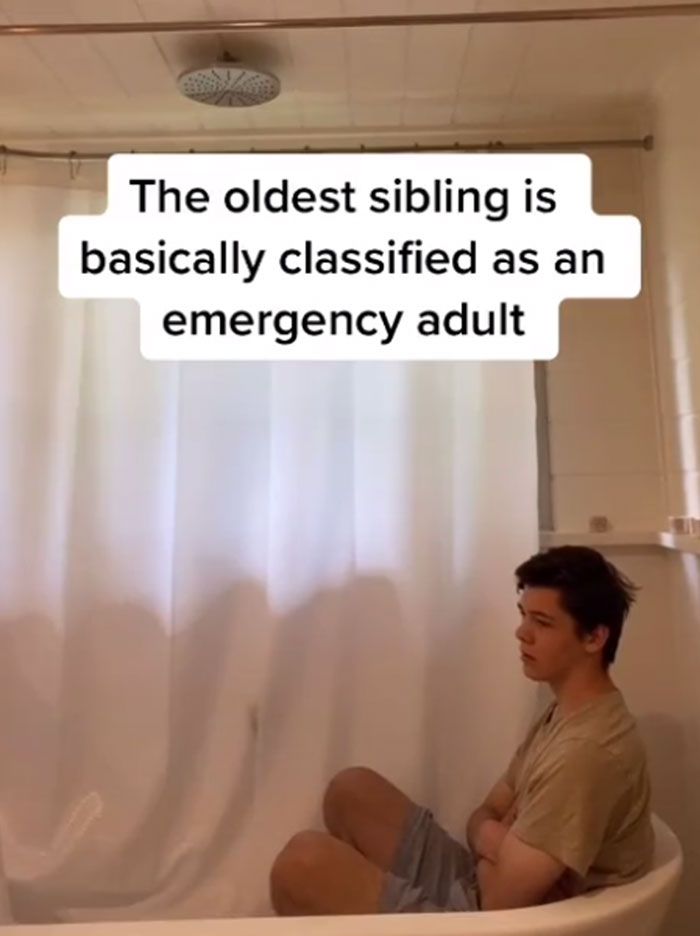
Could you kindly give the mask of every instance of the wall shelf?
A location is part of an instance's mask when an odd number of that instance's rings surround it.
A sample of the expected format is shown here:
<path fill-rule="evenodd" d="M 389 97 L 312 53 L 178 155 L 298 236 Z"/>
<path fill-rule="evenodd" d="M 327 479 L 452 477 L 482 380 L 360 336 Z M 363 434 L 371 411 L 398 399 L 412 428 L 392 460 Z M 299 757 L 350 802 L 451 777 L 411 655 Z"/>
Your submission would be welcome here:
<path fill-rule="evenodd" d="M 661 532 L 658 535 L 660 545 L 668 549 L 696 554 L 700 554 L 700 536 L 676 534 L 668 532 Z"/>
<path fill-rule="evenodd" d="M 642 545 L 657 546 L 662 545 L 659 540 L 660 533 L 652 531 L 614 531 L 598 533 L 583 531 L 573 531 L 569 532 L 557 531 L 540 531 L 540 545 L 545 546 L 574 545 L 601 546 L 637 546 Z"/>
<path fill-rule="evenodd" d="M 655 531 L 613 531 L 602 533 L 594 533 L 586 531 L 546 531 L 540 531 L 540 546 L 547 547 L 566 545 L 584 545 L 594 547 L 621 547 L 644 546 L 659 547 L 671 550 L 700 555 L 700 536 L 686 535 Z"/>

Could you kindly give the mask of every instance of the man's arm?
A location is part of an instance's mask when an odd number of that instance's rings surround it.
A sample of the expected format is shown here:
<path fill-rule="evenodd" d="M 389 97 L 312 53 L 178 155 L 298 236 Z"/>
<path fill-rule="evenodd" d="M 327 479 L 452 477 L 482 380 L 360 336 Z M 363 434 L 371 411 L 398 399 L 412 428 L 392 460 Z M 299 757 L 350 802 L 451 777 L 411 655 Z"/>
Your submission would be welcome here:
<path fill-rule="evenodd" d="M 524 843 L 509 830 L 502 840 L 495 862 L 483 858 L 478 862 L 477 871 L 482 910 L 499 910 L 530 906 L 542 903 L 566 869 L 563 863 L 546 853 Z"/>
<path fill-rule="evenodd" d="M 480 861 L 477 870 L 483 909 L 506 909 L 543 903 L 565 870 L 584 878 L 600 849 L 613 811 L 627 782 L 611 753 L 595 742 L 574 739 L 563 742 L 548 753 L 548 761 L 540 773 L 532 777 L 522 800 L 518 805 L 518 815 L 512 827 L 504 837 L 493 862 Z"/>
<path fill-rule="evenodd" d="M 481 805 L 473 812 L 468 821 L 466 831 L 467 842 L 472 852 L 491 861 L 495 861 L 502 842 L 508 832 L 508 825 L 503 820 L 511 816 L 515 798 L 515 793 L 503 778 L 497 782 Z"/>

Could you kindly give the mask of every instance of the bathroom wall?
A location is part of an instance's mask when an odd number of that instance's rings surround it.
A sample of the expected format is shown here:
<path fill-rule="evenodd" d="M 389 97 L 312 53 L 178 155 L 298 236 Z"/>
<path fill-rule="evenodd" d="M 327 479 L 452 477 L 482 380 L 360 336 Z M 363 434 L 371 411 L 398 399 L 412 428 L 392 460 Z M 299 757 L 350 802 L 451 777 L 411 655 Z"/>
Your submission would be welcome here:
<path fill-rule="evenodd" d="M 668 514 L 700 516 L 700 180 L 700 121 L 697 117 L 697 90 L 700 85 L 700 63 L 687 60 L 674 66 L 659 84 L 650 121 L 656 140 L 655 151 L 620 150 L 594 154 L 594 208 L 600 212 L 631 212 L 642 218 L 644 237 L 644 288 L 640 298 L 628 301 L 567 302 L 561 309 L 561 355 L 545 367 L 553 527 L 563 533 L 586 532 L 591 515 L 607 515 L 615 534 L 666 529 Z M 648 749 L 654 789 L 654 808 L 671 823 L 683 842 L 686 865 L 684 878 L 665 936 L 689 936 L 697 931 L 700 899 L 695 882 L 700 879 L 700 641 L 700 555 L 648 545 L 605 547 L 604 552 L 642 587 L 636 607 L 627 626 L 615 675 L 639 721 Z"/>
<path fill-rule="evenodd" d="M 697 428 L 700 409 L 700 181 L 700 120 L 697 107 L 700 82 L 700 62 L 696 54 L 679 61 L 660 82 L 655 103 L 654 130 L 658 146 L 645 164 L 644 183 L 650 254 L 653 258 L 650 276 L 662 446 L 669 515 L 700 516 L 700 435 Z M 678 713 L 674 727 L 678 740 L 669 752 L 665 771 L 678 774 L 679 813 L 687 862 L 686 883 L 677 918 L 687 926 L 694 913 L 694 933 L 700 916 L 700 899 L 692 883 L 700 880 L 700 623 L 700 556 L 690 553 L 668 553 L 668 596 L 665 613 L 659 618 L 656 646 L 671 638 L 676 644 L 675 667 L 666 677 L 679 688 Z"/>
<path fill-rule="evenodd" d="M 663 452 L 668 483 L 669 513 L 700 516 L 700 435 L 698 430 L 700 403 L 700 319 L 697 306 L 700 295 L 700 182 L 697 169 L 700 156 L 700 121 L 697 110 L 700 61 L 696 57 L 679 62 L 658 86 L 655 104 L 655 131 L 657 147 L 645 167 L 645 194 L 649 218 L 648 231 L 654 262 L 650 272 L 654 313 L 654 334 L 657 353 Z"/>
<path fill-rule="evenodd" d="M 639 298 L 628 300 L 567 300 L 560 309 L 560 353 L 546 368 L 553 526 L 562 531 L 587 531 L 590 515 L 606 515 L 614 531 L 649 531 L 659 529 L 664 512 L 662 470 L 659 439 L 655 418 L 655 392 L 651 360 L 649 291 L 645 288 Z M 644 219 L 642 180 L 643 164 L 649 154 L 638 150 L 605 150 L 594 153 L 593 208 L 601 214 L 632 214 Z"/>

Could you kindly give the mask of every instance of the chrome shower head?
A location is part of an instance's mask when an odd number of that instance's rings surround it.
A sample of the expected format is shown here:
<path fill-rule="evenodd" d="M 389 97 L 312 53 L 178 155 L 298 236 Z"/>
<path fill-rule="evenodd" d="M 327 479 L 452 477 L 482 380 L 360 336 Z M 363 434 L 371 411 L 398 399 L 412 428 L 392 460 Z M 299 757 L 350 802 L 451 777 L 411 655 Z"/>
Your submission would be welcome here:
<path fill-rule="evenodd" d="M 181 93 L 188 98 L 199 103 L 223 107 L 246 107 L 259 105 L 271 101 L 280 94 L 280 81 L 275 75 L 229 61 L 225 61 L 203 68 L 199 68 L 185 72 L 178 78 L 178 87 Z"/>

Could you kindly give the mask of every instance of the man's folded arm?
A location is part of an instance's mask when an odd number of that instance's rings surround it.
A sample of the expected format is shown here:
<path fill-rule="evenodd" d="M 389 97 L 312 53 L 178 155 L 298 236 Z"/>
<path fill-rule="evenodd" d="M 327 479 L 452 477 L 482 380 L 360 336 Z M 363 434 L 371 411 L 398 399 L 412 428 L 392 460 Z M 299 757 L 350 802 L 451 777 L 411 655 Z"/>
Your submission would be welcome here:
<path fill-rule="evenodd" d="M 566 866 L 560 861 L 547 853 L 531 846 L 520 840 L 513 831 L 508 831 L 502 841 L 495 862 L 482 858 L 479 862 L 477 871 L 482 910 L 500 910 L 531 906 L 543 903 L 559 879 L 566 870 Z"/>
<path fill-rule="evenodd" d="M 542 903 L 566 869 L 583 879 L 598 854 L 616 804 L 624 788 L 625 780 L 609 752 L 592 741 L 570 740 L 550 751 L 547 766 L 530 779 L 513 825 L 503 839 L 494 861 L 477 865 L 483 909 L 506 909 Z"/>
<path fill-rule="evenodd" d="M 467 843 L 474 854 L 480 857 L 485 857 L 493 861 L 508 830 L 507 826 L 503 821 L 512 808 L 516 795 L 504 777 L 495 784 L 482 804 L 473 812 L 468 821 L 466 832 Z"/>

